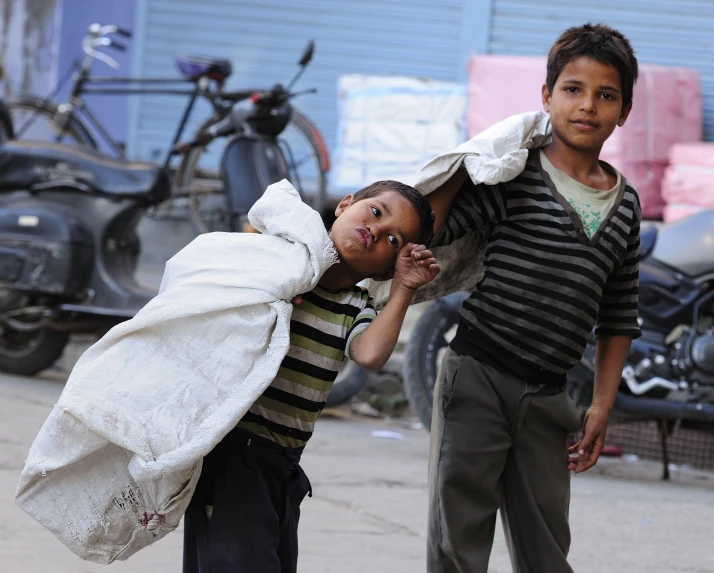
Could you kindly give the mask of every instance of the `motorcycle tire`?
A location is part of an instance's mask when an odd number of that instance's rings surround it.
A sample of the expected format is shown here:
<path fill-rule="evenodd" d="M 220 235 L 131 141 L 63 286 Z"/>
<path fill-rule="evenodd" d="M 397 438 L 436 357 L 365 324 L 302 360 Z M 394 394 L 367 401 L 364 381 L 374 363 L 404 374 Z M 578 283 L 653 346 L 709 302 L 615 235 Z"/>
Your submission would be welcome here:
<path fill-rule="evenodd" d="M 54 364 L 61 356 L 69 338 L 69 333 L 53 331 L 45 328 L 32 333 L 22 333 L 14 331 L 5 331 L 0 337 L 0 371 L 11 374 L 30 376 L 48 368 Z"/>
<path fill-rule="evenodd" d="M 326 406 L 335 406 L 346 402 L 353 396 L 363 388 L 367 380 L 369 373 L 352 361 L 348 361 L 343 368 L 335 381 L 330 392 L 327 397 L 326 402 Z"/>
<path fill-rule="evenodd" d="M 408 342 L 406 349 L 404 367 L 404 378 L 407 397 L 413 409 L 426 429 L 430 430 L 434 391 L 439 365 L 439 351 L 447 347 L 449 343 L 446 337 L 458 322 L 458 310 L 451 311 L 438 303 L 434 303 L 426 309 L 415 325 Z"/>

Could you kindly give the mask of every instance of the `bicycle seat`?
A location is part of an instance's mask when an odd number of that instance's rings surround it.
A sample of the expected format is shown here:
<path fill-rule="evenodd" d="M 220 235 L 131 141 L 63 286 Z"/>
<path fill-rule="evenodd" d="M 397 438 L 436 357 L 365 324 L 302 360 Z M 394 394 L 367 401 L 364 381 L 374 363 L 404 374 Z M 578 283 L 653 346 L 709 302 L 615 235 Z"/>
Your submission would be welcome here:
<path fill-rule="evenodd" d="M 165 200 L 172 193 L 169 177 L 163 169 L 151 164 L 118 160 L 92 150 L 75 148 L 60 144 L 34 141 L 10 141 L 0 146 L 0 192 L 24 190 L 34 192 L 54 190 L 61 191 L 68 190 L 138 200 L 151 204 Z"/>
<path fill-rule="evenodd" d="M 174 57 L 180 71 L 188 80 L 195 81 L 202 77 L 207 77 L 211 79 L 220 81 L 224 80 L 232 74 L 232 63 L 228 60 L 202 57 L 198 56 L 190 56 L 179 54 Z"/>

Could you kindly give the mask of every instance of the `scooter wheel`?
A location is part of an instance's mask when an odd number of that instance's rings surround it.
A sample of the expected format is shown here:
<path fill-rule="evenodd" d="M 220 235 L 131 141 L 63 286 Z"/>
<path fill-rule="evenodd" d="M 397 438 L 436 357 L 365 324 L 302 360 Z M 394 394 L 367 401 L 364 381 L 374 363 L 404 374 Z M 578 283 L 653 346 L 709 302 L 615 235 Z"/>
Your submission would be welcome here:
<path fill-rule="evenodd" d="M 349 399 L 363 388 L 367 380 L 369 373 L 354 362 L 350 360 L 344 367 L 338 376 L 326 400 L 327 406 L 335 406 L 347 402 Z"/>
<path fill-rule="evenodd" d="M 28 332 L 23 332 L 7 330 L 0 335 L 0 371 L 12 374 L 30 376 L 48 368 L 60 358 L 69 338 L 68 333 L 54 331 L 44 328 L 38 331 Z"/>
<path fill-rule="evenodd" d="M 415 325 L 410 337 L 406 348 L 404 366 L 404 379 L 407 396 L 412 407 L 417 414 L 424 427 L 429 431 L 432 417 L 432 407 L 435 385 L 440 362 L 458 323 L 458 310 L 451 311 L 436 302 L 426 309 Z"/>

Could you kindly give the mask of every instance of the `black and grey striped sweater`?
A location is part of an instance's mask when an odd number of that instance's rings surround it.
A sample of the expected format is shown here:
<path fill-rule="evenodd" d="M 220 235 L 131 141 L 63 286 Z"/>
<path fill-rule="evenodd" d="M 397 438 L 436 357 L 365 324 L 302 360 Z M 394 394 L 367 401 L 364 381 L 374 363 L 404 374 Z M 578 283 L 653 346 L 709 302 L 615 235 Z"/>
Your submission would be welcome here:
<path fill-rule="evenodd" d="M 474 185 L 468 181 L 455 200 L 450 217 L 435 239 L 436 246 L 446 245 L 473 229 L 486 229 L 489 237 L 484 264 L 484 276 L 461 310 L 462 319 L 477 336 L 520 358 L 522 362 L 536 369 L 562 376 L 571 370 L 581 358 L 589 334 L 596 325 L 596 337 L 619 335 L 640 337 L 637 310 L 638 288 L 639 240 L 641 215 L 638 194 L 624 179 L 613 209 L 591 240 L 587 235 L 576 212 L 560 194 L 540 163 L 539 152 L 531 151 L 524 172 L 512 181 L 494 186 Z"/>

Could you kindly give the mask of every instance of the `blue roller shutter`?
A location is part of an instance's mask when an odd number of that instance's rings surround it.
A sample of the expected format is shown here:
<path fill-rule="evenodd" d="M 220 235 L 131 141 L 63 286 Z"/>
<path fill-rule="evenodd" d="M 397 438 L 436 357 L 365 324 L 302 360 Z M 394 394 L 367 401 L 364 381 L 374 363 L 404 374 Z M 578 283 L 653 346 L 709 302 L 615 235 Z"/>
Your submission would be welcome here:
<path fill-rule="evenodd" d="M 298 98 L 296 105 L 314 121 L 322 132 L 329 147 L 334 145 L 337 120 L 336 79 L 343 74 L 405 75 L 452 81 L 462 79 L 465 54 L 477 44 L 479 29 L 485 34 L 485 26 L 464 26 L 464 16 L 479 14 L 479 7 L 489 8 L 491 3 L 480 0 L 408 0 L 335 2 L 331 0 L 137 0 L 137 42 L 133 70 L 135 76 L 176 76 L 173 55 L 178 52 L 227 58 L 233 62 L 233 75 L 228 81 L 229 88 L 269 87 L 275 83 L 286 83 L 297 70 L 296 61 L 310 38 L 316 41 L 315 58 L 295 88 L 317 88 L 319 93 Z M 151 158 L 163 153 L 177 124 L 184 104 L 181 98 L 162 96 L 141 96 L 130 107 L 129 150 L 134 157 Z M 191 129 L 209 112 L 203 103 L 197 107 Z"/>
<path fill-rule="evenodd" d="M 714 141 L 714 9 L 714 2 L 709 0 L 601 0 L 597 2 L 579 3 L 568 0 L 494 0 L 487 53 L 537 55 L 545 54 L 558 35 L 568 27 L 590 22 L 602 22 L 617 28 L 631 40 L 639 61 L 658 64 L 694 67 L 700 72 L 703 98 L 704 139 Z"/>

